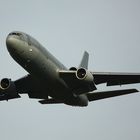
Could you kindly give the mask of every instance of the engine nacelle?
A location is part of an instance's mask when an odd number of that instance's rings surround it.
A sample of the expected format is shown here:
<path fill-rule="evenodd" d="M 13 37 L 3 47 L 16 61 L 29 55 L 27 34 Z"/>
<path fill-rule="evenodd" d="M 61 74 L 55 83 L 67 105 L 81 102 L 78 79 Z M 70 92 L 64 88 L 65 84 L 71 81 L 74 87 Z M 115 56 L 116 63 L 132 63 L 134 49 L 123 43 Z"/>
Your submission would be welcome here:
<path fill-rule="evenodd" d="M 90 72 L 83 68 L 79 68 L 81 69 L 78 69 L 76 73 L 76 77 L 80 80 L 84 80 L 86 82 L 93 82 L 93 76 Z"/>
<path fill-rule="evenodd" d="M 17 92 L 16 89 L 14 82 L 11 81 L 11 79 L 5 78 L 1 80 L 0 83 L 0 100 L 6 100 L 15 98 L 19 98 L 20 97 Z"/>
<path fill-rule="evenodd" d="M 9 88 L 11 83 L 10 84 L 11 80 L 7 78 L 5 78 L 1 80 L 0 84 L 0 88 L 4 90 L 8 89 Z"/>

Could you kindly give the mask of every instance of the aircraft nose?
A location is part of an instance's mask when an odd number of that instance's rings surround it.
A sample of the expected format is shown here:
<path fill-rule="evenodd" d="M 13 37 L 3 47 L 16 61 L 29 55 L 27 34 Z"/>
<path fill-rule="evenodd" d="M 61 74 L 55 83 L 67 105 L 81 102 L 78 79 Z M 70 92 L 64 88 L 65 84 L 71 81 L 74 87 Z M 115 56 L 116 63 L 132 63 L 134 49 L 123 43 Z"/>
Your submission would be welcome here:
<path fill-rule="evenodd" d="M 8 36 L 6 40 L 6 44 L 8 51 L 13 51 L 11 50 L 15 49 L 15 39 L 13 37 L 9 36 Z"/>
<path fill-rule="evenodd" d="M 18 57 L 22 56 L 23 53 L 24 55 L 25 49 L 26 51 L 24 43 L 20 40 L 19 35 L 18 37 L 16 33 L 16 35 L 11 34 L 13 35 L 9 34 L 6 39 L 6 43 L 7 49 L 12 57 Z"/>

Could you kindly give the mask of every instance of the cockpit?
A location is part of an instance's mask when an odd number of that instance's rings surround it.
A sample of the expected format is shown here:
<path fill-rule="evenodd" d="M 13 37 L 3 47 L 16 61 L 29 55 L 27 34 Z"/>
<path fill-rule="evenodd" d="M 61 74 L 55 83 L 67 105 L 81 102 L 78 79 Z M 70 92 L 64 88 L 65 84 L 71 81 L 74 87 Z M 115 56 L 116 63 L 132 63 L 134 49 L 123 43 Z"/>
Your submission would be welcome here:
<path fill-rule="evenodd" d="M 25 42 L 29 44 L 27 45 L 31 45 L 39 47 L 40 46 L 39 42 L 38 42 L 30 36 L 25 33 L 17 31 L 15 31 L 10 33 L 9 33 L 8 37 L 12 37 Z"/>
<path fill-rule="evenodd" d="M 27 41 L 27 39 L 26 34 L 25 34 L 21 32 L 15 31 L 16 32 L 12 32 L 7 36 L 10 37 L 11 36 L 15 38 L 20 40 L 28 42 Z"/>
<path fill-rule="evenodd" d="M 21 33 L 17 32 L 13 32 L 8 35 L 16 35 L 18 36 L 23 35 Z"/>

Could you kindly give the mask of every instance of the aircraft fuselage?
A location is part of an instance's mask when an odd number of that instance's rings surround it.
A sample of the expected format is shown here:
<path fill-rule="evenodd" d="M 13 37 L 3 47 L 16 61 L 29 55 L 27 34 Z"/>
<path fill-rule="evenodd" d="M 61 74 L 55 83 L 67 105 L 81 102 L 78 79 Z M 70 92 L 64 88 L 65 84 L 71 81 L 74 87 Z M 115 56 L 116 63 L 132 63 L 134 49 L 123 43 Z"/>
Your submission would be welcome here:
<path fill-rule="evenodd" d="M 71 90 L 64 81 L 64 80 L 59 77 L 59 75 L 58 71 L 61 70 L 67 70 L 67 68 L 62 64 L 40 44 L 40 43 L 30 36 L 24 33 L 20 32 L 13 32 L 8 35 L 6 42 L 8 51 L 15 61 L 19 64 L 32 76 L 37 80 L 38 80 L 42 87 L 46 95 L 46 99 L 49 96 L 62 101 L 67 104 L 73 105 L 86 106 L 88 105 L 88 100 L 86 96 L 84 95 L 75 96 L 72 92 Z"/>

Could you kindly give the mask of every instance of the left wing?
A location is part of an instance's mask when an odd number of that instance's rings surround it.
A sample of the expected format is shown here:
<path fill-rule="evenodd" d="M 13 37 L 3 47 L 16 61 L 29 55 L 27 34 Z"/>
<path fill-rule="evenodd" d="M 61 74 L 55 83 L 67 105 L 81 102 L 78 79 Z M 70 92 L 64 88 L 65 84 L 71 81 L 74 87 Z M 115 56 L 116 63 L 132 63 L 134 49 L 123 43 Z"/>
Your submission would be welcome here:
<path fill-rule="evenodd" d="M 92 76 L 93 74 L 95 84 L 98 84 L 107 83 L 107 86 L 122 85 L 127 84 L 140 83 L 140 73 L 123 73 L 107 72 L 92 72 Z"/>

